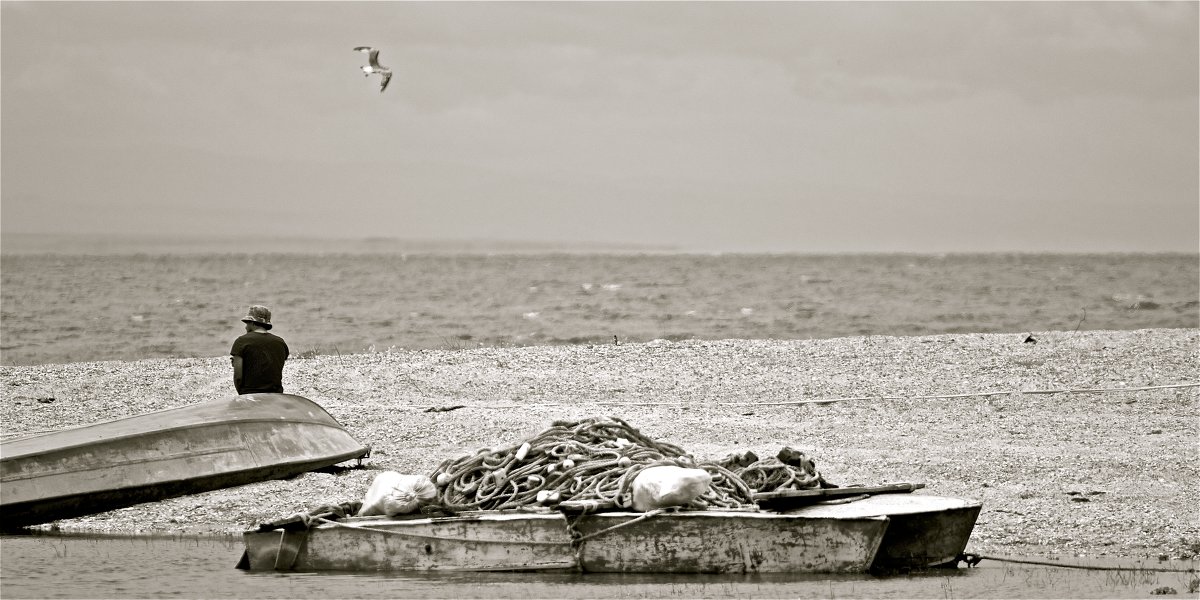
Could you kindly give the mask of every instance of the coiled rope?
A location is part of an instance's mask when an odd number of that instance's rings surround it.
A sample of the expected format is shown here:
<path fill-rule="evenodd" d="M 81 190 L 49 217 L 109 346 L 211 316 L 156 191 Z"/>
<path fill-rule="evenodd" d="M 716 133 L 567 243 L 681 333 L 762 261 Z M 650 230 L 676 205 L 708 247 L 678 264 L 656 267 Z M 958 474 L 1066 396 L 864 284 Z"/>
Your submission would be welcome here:
<path fill-rule="evenodd" d="M 746 485 L 758 492 L 775 492 L 789 490 L 800 490 L 821 487 L 822 478 L 816 470 L 812 461 L 806 458 L 802 467 L 786 464 L 776 457 L 769 457 L 755 462 L 739 470 L 738 474 Z"/>
<path fill-rule="evenodd" d="M 482 449 L 474 454 L 444 461 L 434 471 L 430 478 L 437 484 L 439 505 L 450 511 L 513 509 L 537 504 L 554 505 L 564 501 L 593 501 L 625 509 L 632 505 L 632 483 L 647 468 L 668 465 L 706 470 L 712 478 L 710 488 L 690 504 L 691 508 L 740 508 L 756 506 L 752 495 L 769 480 L 776 490 L 781 486 L 817 485 L 820 478 L 810 461 L 809 468 L 764 462 L 751 473 L 757 484 L 749 485 L 740 474 L 719 462 L 699 462 L 678 446 L 649 438 L 617 417 L 597 417 L 574 422 L 556 422 L 548 429 L 520 443 L 496 449 Z"/>

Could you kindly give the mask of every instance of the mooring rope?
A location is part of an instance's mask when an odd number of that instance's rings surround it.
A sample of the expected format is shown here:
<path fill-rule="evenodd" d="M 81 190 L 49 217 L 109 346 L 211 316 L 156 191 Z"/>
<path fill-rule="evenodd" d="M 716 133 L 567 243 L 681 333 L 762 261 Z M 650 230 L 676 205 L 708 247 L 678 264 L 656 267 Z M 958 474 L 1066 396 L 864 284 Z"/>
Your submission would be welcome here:
<path fill-rule="evenodd" d="M 621 528 L 635 524 L 642 521 L 659 515 L 666 511 L 664 509 L 654 509 L 627 521 L 622 522 L 607 528 L 589 534 L 583 535 L 577 530 L 575 526 L 578 519 L 574 522 L 568 521 L 568 528 L 571 533 L 572 541 L 573 545 L 579 546 L 584 542 L 591 539 L 596 538 Z"/>
<path fill-rule="evenodd" d="M 1164 572 L 1197 573 L 1197 567 L 1185 568 L 1137 566 L 1128 567 L 1074 564 L 1054 561 L 1046 561 L 982 555 L 967 553 L 959 558 L 972 566 L 982 560 L 986 560 L 1042 566 L 1101 571 L 1143 571 Z"/>

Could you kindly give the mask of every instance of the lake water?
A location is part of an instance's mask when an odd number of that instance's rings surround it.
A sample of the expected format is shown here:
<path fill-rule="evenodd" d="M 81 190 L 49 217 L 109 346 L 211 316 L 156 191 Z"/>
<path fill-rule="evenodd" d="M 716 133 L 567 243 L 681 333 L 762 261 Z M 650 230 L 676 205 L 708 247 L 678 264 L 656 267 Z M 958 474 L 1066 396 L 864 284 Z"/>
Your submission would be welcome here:
<path fill-rule="evenodd" d="M 804 255 L 554 254 L 206 254 L 103 255 L 7 254 L 0 256 L 0 364 L 14 365 L 111 360 L 223 356 L 243 327 L 238 320 L 250 303 L 273 307 L 275 330 L 287 340 L 294 353 L 350 354 L 369 350 L 601 343 L 691 339 L 800 339 L 868 335 L 928 335 L 944 333 L 1037 333 L 1042 331 L 1200 327 L 1200 259 L 1195 255 Z"/>
<path fill-rule="evenodd" d="M 420 573 L 384 574 L 244 572 L 234 568 L 243 549 L 239 539 L 54 536 L 21 536 L 0 536 L 0 598 L 20 598 L 625 598 L 1122 598 L 1149 597 L 1155 588 L 1170 587 L 1186 598 L 1189 583 L 1195 576 L 1195 563 L 1128 564 L 1124 570 L 1100 571 L 1018 564 L 986 560 L 976 567 L 883 577 L 864 575 L 754 575 L 750 576 L 484 573 Z M 1193 573 L 1148 571 L 1154 568 L 1192 568 Z"/>

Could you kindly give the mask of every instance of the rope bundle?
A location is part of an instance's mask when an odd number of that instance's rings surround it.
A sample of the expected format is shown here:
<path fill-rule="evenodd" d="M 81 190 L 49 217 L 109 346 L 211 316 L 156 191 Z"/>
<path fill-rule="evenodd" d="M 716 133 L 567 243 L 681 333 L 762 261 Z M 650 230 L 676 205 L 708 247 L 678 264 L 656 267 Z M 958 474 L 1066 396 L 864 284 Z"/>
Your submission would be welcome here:
<path fill-rule="evenodd" d="M 774 492 L 823 488 L 838 487 L 827 482 L 816 469 L 815 462 L 800 451 L 785 446 L 773 457 L 761 459 L 753 452 L 748 451 L 740 454 L 732 454 L 720 461 L 721 465 L 737 474 L 754 493 Z"/>
<path fill-rule="evenodd" d="M 709 491 L 691 503 L 694 508 L 718 507 L 733 508 L 754 505 L 753 492 L 738 475 L 716 463 L 698 463 L 679 446 L 650 439 L 617 417 L 601 417 L 572 422 L 555 422 L 551 427 L 519 444 L 497 449 L 482 449 L 475 454 L 445 461 L 436 468 L 431 478 L 436 483 L 441 506 L 451 511 L 512 509 L 536 504 L 552 505 L 565 500 L 586 500 L 606 502 L 618 507 L 630 507 L 632 482 L 641 471 L 649 467 L 667 465 L 704 469 L 713 477 Z"/>
<path fill-rule="evenodd" d="M 769 457 L 755 462 L 741 469 L 738 474 L 748 486 L 756 492 L 773 492 L 789 490 L 813 489 L 821 487 L 822 478 L 810 461 L 806 459 L 806 464 L 802 466 L 787 464 L 776 457 Z"/>

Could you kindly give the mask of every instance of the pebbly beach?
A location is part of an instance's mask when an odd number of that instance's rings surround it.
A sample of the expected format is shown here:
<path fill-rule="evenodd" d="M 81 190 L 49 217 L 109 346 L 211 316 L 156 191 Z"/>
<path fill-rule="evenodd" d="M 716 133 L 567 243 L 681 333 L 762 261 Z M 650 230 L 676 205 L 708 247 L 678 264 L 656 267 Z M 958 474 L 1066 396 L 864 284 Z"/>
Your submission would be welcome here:
<path fill-rule="evenodd" d="M 1188 558 L 1200 553 L 1200 340 L 1200 329 L 1053 331 L 1036 335 L 995 333 L 897 337 L 868 336 L 810 340 L 724 340 L 390 351 L 339 355 L 320 354 L 290 359 L 284 371 L 284 391 L 316 401 L 373 451 L 364 468 L 259 483 L 156 502 L 41 526 L 67 532 L 233 536 L 260 523 L 327 504 L 359 500 L 381 470 L 428 475 L 441 461 L 530 437 L 556 421 L 615 415 L 648 436 L 680 446 L 699 459 L 718 459 L 745 450 L 769 457 L 785 445 L 805 452 L 827 480 L 841 486 L 903 482 L 924 483 L 923 493 L 979 499 L 984 507 L 967 549 L 972 553 L 1079 557 Z M 0 367 L 0 419 L 6 439 L 233 396 L 228 356 Z"/>

